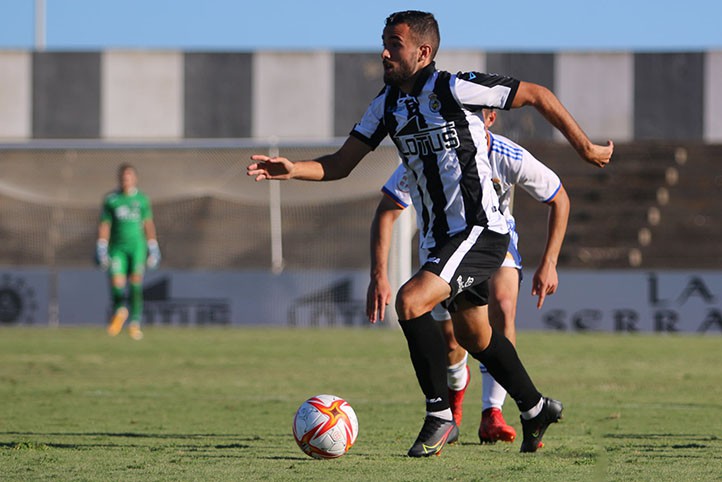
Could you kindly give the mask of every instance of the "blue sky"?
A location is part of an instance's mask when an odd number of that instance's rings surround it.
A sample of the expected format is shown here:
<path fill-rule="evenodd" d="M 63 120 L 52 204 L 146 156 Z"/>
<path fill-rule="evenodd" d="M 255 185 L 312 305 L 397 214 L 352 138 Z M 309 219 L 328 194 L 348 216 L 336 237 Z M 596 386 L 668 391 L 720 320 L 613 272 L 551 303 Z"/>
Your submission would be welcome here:
<path fill-rule="evenodd" d="M 46 7 L 46 48 L 52 50 L 94 50 L 108 48 L 130 48 L 208 50 L 321 50 L 374 51 L 380 49 L 380 37 L 384 19 L 390 12 L 412 8 L 434 12 L 439 21 L 442 35 L 442 48 L 512 51 L 575 50 L 622 50 L 655 51 L 722 50 L 722 0 L 687 0 L 679 2 L 661 2 L 657 0 L 519 0 L 512 1 L 458 0 L 427 1 L 367 0 L 363 2 L 338 0 L 44 0 Z M 0 49 L 31 49 L 34 45 L 34 0 L 0 0 Z"/>

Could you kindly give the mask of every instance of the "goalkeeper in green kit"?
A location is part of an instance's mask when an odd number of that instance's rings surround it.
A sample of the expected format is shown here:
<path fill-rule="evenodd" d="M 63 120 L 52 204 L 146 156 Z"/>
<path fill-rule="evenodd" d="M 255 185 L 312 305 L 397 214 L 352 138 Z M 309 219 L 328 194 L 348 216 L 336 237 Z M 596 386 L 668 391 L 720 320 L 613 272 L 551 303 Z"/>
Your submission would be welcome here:
<path fill-rule="evenodd" d="M 140 327 L 143 310 L 143 293 L 142 282 L 146 266 L 151 269 L 156 268 L 161 258 L 149 198 L 137 188 L 137 172 L 132 165 L 122 164 L 118 171 L 119 189 L 106 195 L 101 212 L 96 247 L 96 262 L 109 273 L 114 313 L 107 328 L 108 335 L 115 336 L 120 333 L 126 321 L 130 318 L 129 335 L 136 340 L 142 339 L 143 335 Z M 126 306 L 126 287 L 129 283 L 129 310 Z"/>

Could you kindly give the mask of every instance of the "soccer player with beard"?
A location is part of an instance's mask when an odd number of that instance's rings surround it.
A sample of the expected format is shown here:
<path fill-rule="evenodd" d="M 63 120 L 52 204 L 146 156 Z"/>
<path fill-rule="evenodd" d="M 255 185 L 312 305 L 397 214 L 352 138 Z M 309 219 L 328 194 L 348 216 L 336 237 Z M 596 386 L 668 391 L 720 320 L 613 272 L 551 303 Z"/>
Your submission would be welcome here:
<path fill-rule="evenodd" d="M 527 151 L 503 136 L 493 134 L 488 130 L 496 121 L 496 111 L 484 107 L 482 115 L 487 132 L 487 147 L 495 190 L 499 197 L 500 209 L 509 226 L 510 242 L 503 264 L 490 278 L 489 315 L 492 329 L 504 334 L 514 345 L 516 340 L 515 320 L 522 270 L 515 220 L 511 212 L 512 188 L 519 185 L 535 199 L 549 205 L 548 231 L 543 255 L 532 279 L 532 295 L 538 296 L 537 307 L 541 308 L 547 294 L 554 294 L 558 285 L 557 263 L 568 221 L 570 203 L 569 198 L 558 176 Z M 371 323 L 384 319 L 386 305 L 390 302 L 392 294 L 387 272 L 387 265 L 393 226 L 403 210 L 411 204 L 406 169 L 401 164 L 382 187 L 383 196 L 377 207 L 371 229 L 371 276 L 367 296 L 367 314 Z M 467 363 L 468 354 L 455 339 L 450 314 L 440 304 L 431 311 L 433 318 L 441 324 L 447 348 L 447 381 L 450 407 L 456 424 L 460 426 L 463 414 L 463 399 L 471 377 Z M 512 442 L 516 436 L 514 428 L 505 422 L 502 413 L 506 392 L 480 362 L 479 366 L 482 377 L 482 414 L 478 434 L 481 443 Z M 419 260 L 427 259 L 426 250 L 420 248 Z M 417 225 L 423 230 L 423 219 L 417 215 Z"/>
<path fill-rule="evenodd" d="M 293 162 L 285 158 L 254 155 L 246 173 L 257 181 L 294 179 L 328 181 L 346 177 L 364 157 L 388 135 L 396 145 L 408 175 L 413 205 L 422 218 L 421 245 L 429 254 L 423 265 L 399 290 L 396 299 L 396 310 L 407 344 L 417 379 L 426 399 L 426 415 L 422 429 L 407 455 L 417 458 L 439 453 L 448 441 L 458 438 L 458 430 L 450 410 L 446 382 L 446 352 L 442 332 L 430 312 L 441 301 L 451 313 L 456 339 L 472 357 L 478 359 L 514 399 L 521 414 L 523 433 L 521 452 L 536 451 L 548 426 L 561 418 L 562 403 L 543 396 L 533 384 L 509 339 L 491 329 L 488 316 L 488 279 L 503 263 L 509 242 L 508 226 L 500 210 L 494 190 L 486 147 L 486 129 L 476 114 L 484 107 L 507 109 L 533 105 L 551 124 L 561 131 L 583 159 L 601 168 L 611 159 L 614 144 L 595 145 L 554 95 L 546 87 L 508 77 L 477 72 L 453 74 L 437 70 L 433 61 L 440 43 L 438 25 L 432 14 L 418 11 L 404 11 L 390 14 L 383 30 L 384 87 L 338 151 L 315 159 Z"/>

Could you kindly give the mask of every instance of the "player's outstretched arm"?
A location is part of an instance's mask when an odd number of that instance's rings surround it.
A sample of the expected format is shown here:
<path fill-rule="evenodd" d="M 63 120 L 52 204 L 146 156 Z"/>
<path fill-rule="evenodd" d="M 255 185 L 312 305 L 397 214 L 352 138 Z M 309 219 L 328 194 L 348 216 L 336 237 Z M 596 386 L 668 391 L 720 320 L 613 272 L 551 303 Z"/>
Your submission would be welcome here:
<path fill-rule="evenodd" d="M 365 155 L 371 151 L 370 147 L 354 137 L 348 137 L 342 147 L 334 153 L 311 160 L 293 162 L 283 157 L 271 157 L 264 155 L 252 155 L 251 160 L 256 161 L 247 167 L 247 175 L 254 177 L 256 181 L 267 180 L 281 180 L 296 179 L 312 181 L 328 181 L 340 179 L 348 176 Z"/>
<path fill-rule="evenodd" d="M 367 295 L 366 311 L 370 322 L 374 323 L 384 319 L 386 306 L 390 303 L 392 292 L 388 277 L 388 259 L 394 223 L 403 210 L 388 197 L 384 196 L 377 207 L 371 228 L 371 267 L 370 280 Z"/>
<path fill-rule="evenodd" d="M 538 296 L 537 306 L 539 310 L 543 305 L 546 295 L 555 293 L 558 286 L 558 275 L 556 267 L 568 223 L 570 208 L 570 200 L 563 186 L 561 186 L 555 197 L 548 202 L 550 209 L 548 221 L 547 240 L 543 255 L 532 281 L 532 296 Z"/>
<path fill-rule="evenodd" d="M 606 145 L 600 145 L 592 143 L 573 117 L 551 91 L 545 87 L 537 84 L 521 81 L 512 105 L 513 108 L 529 105 L 534 106 L 545 118 L 563 134 L 583 159 L 598 167 L 605 167 L 610 161 L 614 147 L 613 141 L 608 140 Z"/>

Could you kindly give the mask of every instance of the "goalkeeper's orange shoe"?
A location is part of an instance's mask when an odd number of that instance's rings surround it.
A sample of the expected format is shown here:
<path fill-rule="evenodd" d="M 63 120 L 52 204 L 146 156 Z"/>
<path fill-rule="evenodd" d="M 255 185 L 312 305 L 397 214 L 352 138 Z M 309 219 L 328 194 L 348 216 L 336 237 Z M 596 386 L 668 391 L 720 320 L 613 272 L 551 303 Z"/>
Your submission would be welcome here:
<path fill-rule="evenodd" d="M 119 307 L 115 312 L 107 328 L 107 333 L 111 336 L 115 336 L 119 334 L 123 327 L 123 326 L 127 319 L 129 314 L 127 308 L 123 307 Z"/>
<path fill-rule="evenodd" d="M 492 444 L 498 441 L 513 442 L 516 437 L 516 433 L 515 429 L 506 423 L 501 412 L 498 408 L 490 408 L 482 411 L 482 418 L 478 433 L 481 444 Z"/>
<path fill-rule="evenodd" d="M 136 321 L 134 321 L 130 323 L 129 328 L 129 334 L 132 339 L 137 341 L 143 339 L 143 334 L 140 328 L 140 323 Z"/>

